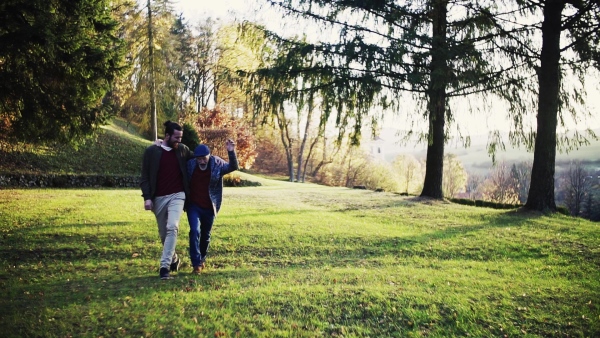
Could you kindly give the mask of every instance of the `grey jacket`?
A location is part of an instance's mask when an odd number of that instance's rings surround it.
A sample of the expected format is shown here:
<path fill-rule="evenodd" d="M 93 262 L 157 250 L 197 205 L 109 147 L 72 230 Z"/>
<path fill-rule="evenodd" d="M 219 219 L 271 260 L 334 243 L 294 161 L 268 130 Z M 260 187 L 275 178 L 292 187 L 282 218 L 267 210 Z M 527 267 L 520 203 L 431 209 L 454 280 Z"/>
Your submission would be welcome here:
<path fill-rule="evenodd" d="M 140 185 L 142 192 L 142 197 L 146 200 L 150 199 L 154 201 L 156 191 L 157 179 L 162 150 L 160 146 L 152 145 L 147 147 L 143 156 Z M 193 158 L 193 154 L 188 147 L 180 143 L 177 148 L 173 150 L 176 154 L 179 163 L 179 167 L 182 173 L 184 189 L 186 196 L 189 195 L 189 184 L 188 177 L 186 174 L 186 161 L 191 158 Z"/>
<path fill-rule="evenodd" d="M 211 155 L 209 159 L 209 165 L 211 172 L 211 176 L 209 186 L 209 194 L 213 207 L 214 216 L 216 216 L 221 207 L 223 188 L 223 176 L 240 168 L 235 151 L 228 152 L 229 164 L 220 157 Z M 192 175 L 197 165 L 196 158 L 188 160 L 187 165 L 187 176 L 186 181 L 191 182 Z"/>

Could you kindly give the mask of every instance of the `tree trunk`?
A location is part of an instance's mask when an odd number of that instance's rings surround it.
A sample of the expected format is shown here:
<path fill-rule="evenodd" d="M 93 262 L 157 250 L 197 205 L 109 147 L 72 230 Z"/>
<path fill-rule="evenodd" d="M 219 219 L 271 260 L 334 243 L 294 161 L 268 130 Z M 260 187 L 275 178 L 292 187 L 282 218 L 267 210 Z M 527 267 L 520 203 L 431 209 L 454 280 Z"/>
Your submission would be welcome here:
<path fill-rule="evenodd" d="M 148 20 L 148 30 L 149 58 L 150 96 L 150 100 L 151 120 L 153 136 L 154 140 L 158 139 L 157 128 L 157 122 L 156 99 L 156 93 L 154 71 L 154 53 L 153 34 L 152 15 L 151 4 L 151 0 L 147 0 Z"/>
<path fill-rule="evenodd" d="M 307 170 L 307 166 L 312 157 L 313 153 L 313 150 L 316 145 L 318 141 L 321 136 L 321 134 L 319 133 L 316 138 L 312 141 L 309 147 L 309 150 L 306 159 L 304 163 L 304 167 L 302 175 L 302 179 L 301 177 L 303 184 L 305 181 L 305 179 Z"/>
<path fill-rule="evenodd" d="M 544 19 L 542 25 L 542 47 L 540 59 L 540 67 L 538 71 L 539 90 L 538 97 L 537 128 L 530 188 L 525 208 L 541 211 L 556 211 L 554 192 L 554 180 L 557 138 L 556 133 L 559 102 L 560 74 L 560 46 L 561 24 L 561 14 L 565 5 L 564 1 L 549 0 L 545 2 Z"/>
<path fill-rule="evenodd" d="M 201 75 L 202 79 L 200 91 L 201 93 L 200 97 L 200 101 L 201 109 L 208 106 L 207 105 L 208 100 L 206 92 L 207 92 L 206 85 L 208 81 L 207 74 L 204 68 L 204 66 L 201 71 Z"/>
<path fill-rule="evenodd" d="M 443 162 L 445 138 L 445 115 L 447 74 L 446 37 L 447 15 L 447 0 L 435 0 L 433 3 L 433 22 L 432 49 L 431 53 L 432 57 L 430 73 L 431 75 L 428 92 L 429 127 L 428 144 L 426 160 L 426 170 L 424 184 L 421 196 L 439 199 L 443 198 L 442 184 L 443 174 Z"/>
<path fill-rule="evenodd" d="M 219 85 L 217 77 L 217 74 L 216 69 L 213 76 L 213 81 L 214 105 L 217 106 L 218 106 L 219 102 Z"/>
<path fill-rule="evenodd" d="M 298 151 L 297 162 L 297 181 L 304 183 L 303 160 L 304 154 L 304 150 L 308 136 L 313 112 L 313 108 L 312 104 L 309 104 L 308 109 L 307 119 L 301 143 Z"/>
<path fill-rule="evenodd" d="M 289 127 L 288 129 L 289 121 L 285 117 L 284 111 L 282 107 L 276 116 L 276 117 L 280 133 L 281 140 L 285 150 L 288 170 L 289 178 L 289 182 L 294 182 L 294 171 L 293 148 L 293 141 L 289 135 Z"/>
<path fill-rule="evenodd" d="M 311 176 L 315 179 L 319 171 L 324 165 L 333 162 L 328 160 L 327 155 L 327 139 L 324 134 L 322 139 L 323 143 L 322 158 L 313 171 L 312 170 Z"/>

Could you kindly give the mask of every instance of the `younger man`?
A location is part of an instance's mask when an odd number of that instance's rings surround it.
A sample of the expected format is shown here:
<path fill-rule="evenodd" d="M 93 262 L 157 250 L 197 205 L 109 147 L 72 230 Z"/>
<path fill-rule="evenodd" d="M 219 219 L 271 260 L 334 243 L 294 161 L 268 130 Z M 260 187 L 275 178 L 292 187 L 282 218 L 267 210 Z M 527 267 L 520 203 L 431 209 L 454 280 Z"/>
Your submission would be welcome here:
<path fill-rule="evenodd" d="M 165 136 L 161 146 L 152 145 L 146 148 L 143 159 L 140 184 L 144 201 L 144 208 L 154 212 L 158 225 L 159 236 L 163 245 L 163 250 L 160 262 L 160 279 L 171 279 L 170 272 L 179 270 L 180 261 L 175 251 L 180 217 L 183 211 L 186 196 L 189 192 L 188 183 L 188 178 L 186 174 L 186 161 L 193 156 L 188 147 L 180 143 L 183 135 L 182 127 L 176 123 L 169 121 L 164 123 L 165 129 Z"/>

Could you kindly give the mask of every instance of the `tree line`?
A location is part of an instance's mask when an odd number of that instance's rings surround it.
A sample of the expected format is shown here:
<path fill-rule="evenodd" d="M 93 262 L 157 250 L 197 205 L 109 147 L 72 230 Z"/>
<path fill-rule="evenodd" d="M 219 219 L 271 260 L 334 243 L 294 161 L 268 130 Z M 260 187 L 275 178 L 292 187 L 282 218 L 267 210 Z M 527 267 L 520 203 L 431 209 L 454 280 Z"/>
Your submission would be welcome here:
<path fill-rule="evenodd" d="M 289 181 L 303 181 L 328 171 L 334 184 L 347 185 L 360 173 L 346 173 L 345 177 L 325 168 L 348 168 L 363 159 L 356 150 L 365 127 L 376 133 L 385 115 L 404 110 L 408 126 L 424 120 L 429 127 L 423 132 L 409 128 L 407 137 L 414 133 L 428 145 L 420 196 L 440 198 L 460 182 L 443 180 L 453 165 L 443 148 L 452 133 L 461 133 L 460 126 L 453 124 L 459 103 L 504 100 L 507 111 L 492 111 L 514 121 L 508 142 L 528 146 L 534 153 L 526 207 L 534 210 L 555 211 L 555 151 L 575 147 L 596 135 L 557 133 L 567 120 L 584 118 L 585 78 L 593 68 L 599 68 L 599 5 L 597 1 L 462 1 L 436 0 L 404 2 L 390 1 L 327 1 L 291 0 L 266 2 L 282 11 L 284 19 L 302 18 L 333 33 L 318 42 L 307 36 L 282 34 L 252 22 L 224 22 L 208 18 L 192 24 L 173 10 L 170 0 L 64 1 L 6 0 L 0 6 L 0 127 L 5 137 L 23 137 L 33 141 L 75 142 L 90 135 L 117 114 L 127 119 L 151 139 L 156 133 L 154 120 L 180 120 L 204 142 L 233 135 L 248 146 L 239 150 L 247 157 L 246 168 L 269 151 L 281 149 Z M 487 145 L 492 156 L 505 145 L 495 132 Z M 478 119 L 491 107 L 474 103 L 470 108 Z M 408 112 L 403 105 L 409 100 L 417 102 L 419 109 Z"/>

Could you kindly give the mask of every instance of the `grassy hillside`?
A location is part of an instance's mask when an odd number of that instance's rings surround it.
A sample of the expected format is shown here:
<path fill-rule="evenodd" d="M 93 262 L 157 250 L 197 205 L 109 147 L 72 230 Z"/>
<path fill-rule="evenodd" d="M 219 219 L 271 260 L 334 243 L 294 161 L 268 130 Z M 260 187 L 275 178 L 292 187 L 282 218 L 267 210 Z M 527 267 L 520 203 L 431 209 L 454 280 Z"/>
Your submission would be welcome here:
<path fill-rule="evenodd" d="M 19 142 L 15 144 L 3 144 L 0 148 L 0 172 L 25 173 L 89 174 L 139 175 L 143 151 L 151 142 L 136 135 L 132 128 L 128 128 L 127 124 L 120 120 L 115 120 L 112 124 L 105 126 L 95 138 L 88 140 L 76 149 L 72 145 L 60 144 L 45 146 L 33 146 L 25 142 Z"/>
<path fill-rule="evenodd" d="M 187 250 L 187 222 L 183 218 L 177 248 L 186 264 L 172 281 L 160 281 L 157 270 L 161 248 L 153 215 L 145 211 L 138 190 L 56 190 L 48 189 L 0 190 L 0 290 L 0 323 L 3 337 L 141 337 L 467 337 L 598 337 L 600 333 L 600 228 L 594 223 L 559 215 L 543 216 L 538 214 L 477 208 L 375 192 L 268 180 L 261 187 L 225 188 L 224 206 L 215 224 L 206 270 L 199 276 L 191 275 Z"/>

